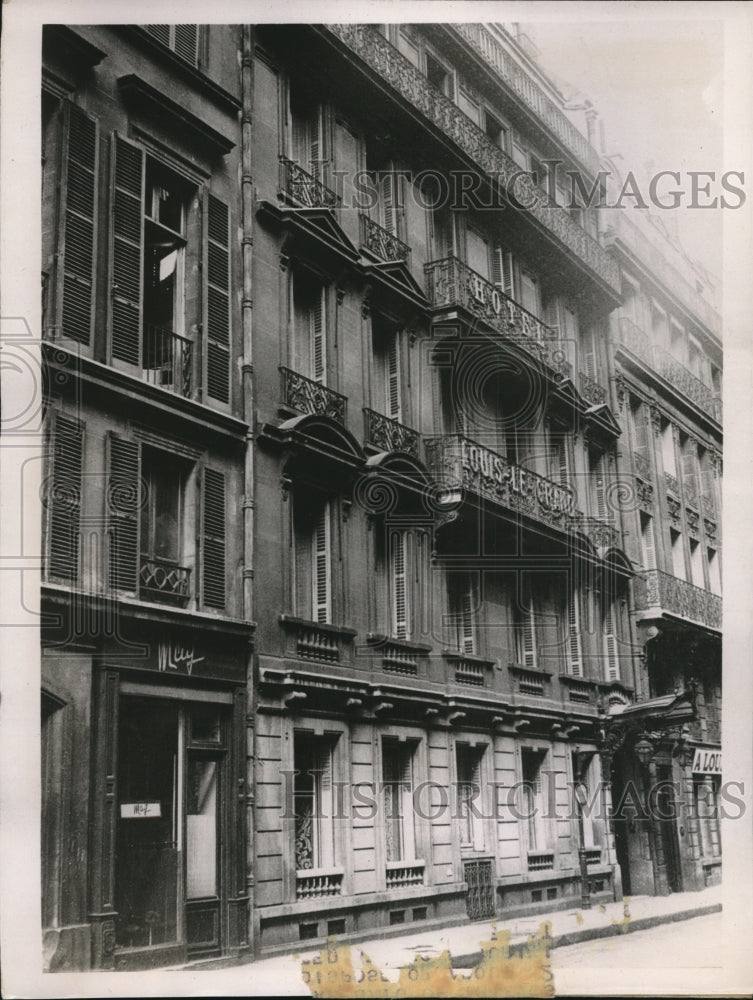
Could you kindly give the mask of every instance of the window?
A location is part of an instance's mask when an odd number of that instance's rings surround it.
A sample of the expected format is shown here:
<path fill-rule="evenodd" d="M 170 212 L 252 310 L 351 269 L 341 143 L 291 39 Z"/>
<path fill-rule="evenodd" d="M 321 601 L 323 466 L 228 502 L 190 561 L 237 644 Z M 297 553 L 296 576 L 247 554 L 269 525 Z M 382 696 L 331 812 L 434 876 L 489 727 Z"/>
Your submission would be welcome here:
<path fill-rule="evenodd" d="M 701 856 L 705 858 L 720 856 L 721 852 L 721 844 L 718 802 L 721 780 L 720 775 L 708 776 L 700 774 L 693 774 L 693 793 L 694 811 L 698 821 L 700 843 L 699 847 Z"/>
<path fill-rule="evenodd" d="M 528 853 L 547 851 L 551 850 L 551 834 L 550 825 L 546 819 L 547 805 L 544 782 L 548 751 L 524 747 L 521 750 L 521 821 L 524 825 Z"/>
<path fill-rule="evenodd" d="M 290 115 L 289 156 L 306 171 L 319 180 L 324 180 L 325 152 L 322 108 L 302 85 L 292 82 L 290 92 Z"/>
<path fill-rule="evenodd" d="M 427 51 L 425 54 L 425 72 L 429 83 L 447 97 L 453 100 L 454 94 L 454 83 L 452 71 L 434 55 Z"/>
<path fill-rule="evenodd" d="M 683 486 L 685 501 L 693 504 L 697 503 L 698 488 L 696 467 L 697 459 L 697 447 L 691 438 L 680 431 L 679 440 L 682 466 Z"/>
<path fill-rule="evenodd" d="M 566 628 L 567 671 L 571 676 L 578 677 L 583 676 L 583 661 L 581 635 L 580 593 L 578 589 L 570 582 L 567 589 L 566 600 L 567 607 Z"/>
<path fill-rule="evenodd" d="M 58 578 L 74 583 L 78 582 L 80 570 L 79 560 L 83 465 L 84 433 L 83 423 L 66 414 L 55 412 L 50 421 L 47 440 L 47 487 L 44 494 L 46 543 L 45 548 L 45 578 Z"/>
<path fill-rule="evenodd" d="M 203 372 L 206 398 L 229 405 L 230 351 L 230 221 L 228 205 L 207 191 L 199 200 L 197 185 L 145 153 L 139 146 L 117 134 L 113 141 L 113 181 L 114 197 L 110 245 L 113 286 L 110 351 L 113 361 L 140 367 L 143 379 L 184 396 L 195 394 L 195 347 L 190 331 L 201 328 L 204 332 Z M 186 275 L 200 273 L 204 277 L 201 285 L 186 280 Z"/>
<path fill-rule="evenodd" d="M 607 503 L 606 462 L 606 455 L 602 450 L 589 448 L 588 452 L 589 466 L 589 478 L 591 490 L 591 515 L 604 522 L 611 518 Z"/>
<path fill-rule="evenodd" d="M 694 586 L 701 588 L 705 588 L 704 572 L 703 567 L 703 556 L 700 542 L 691 538 L 689 542 L 691 573 L 691 579 Z"/>
<path fill-rule="evenodd" d="M 375 366 L 375 408 L 393 420 L 402 420 L 402 390 L 400 341 L 398 328 L 379 314 L 374 312 L 372 319 L 372 338 Z"/>
<path fill-rule="evenodd" d="M 466 90 L 461 84 L 458 88 L 458 106 L 473 122 L 477 127 L 480 123 L 480 110 L 478 102 Z"/>
<path fill-rule="evenodd" d="M 548 165 L 532 154 L 530 159 L 531 165 L 531 173 L 536 184 L 546 193 L 550 194 L 550 174 Z"/>
<path fill-rule="evenodd" d="M 649 461 L 651 436 L 650 433 L 648 406 L 640 400 L 630 396 L 629 413 L 632 432 L 632 443 L 634 452 Z"/>
<path fill-rule="evenodd" d="M 492 114 L 486 109 L 484 116 L 484 125 L 485 131 L 488 137 L 493 143 L 504 151 L 507 151 L 508 143 L 508 129 Z"/>
<path fill-rule="evenodd" d="M 415 744 L 387 738 L 382 741 L 382 769 L 386 862 L 415 860 L 416 856 L 415 820 L 413 800 Z"/>
<path fill-rule="evenodd" d="M 186 522 L 184 493 L 186 476 L 184 465 L 168 453 L 143 447 L 141 459 L 145 501 L 141 509 L 140 541 L 141 551 L 140 576 L 140 595 L 148 600 L 184 602 L 188 600 L 190 571 L 185 564 L 183 536 Z"/>
<path fill-rule="evenodd" d="M 487 280 L 489 280 L 489 248 L 488 241 L 478 232 L 474 229 L 468 227 L 466 231 L 466 261 L 469 267 Z"/>
<path fill-rule="evenodd" d="M 553 428 L 550 439 L 551 443 L 549 469 L 549 478 L 560 485 L 567 488 L 571 487 L 569 444 L 567 433 L 564 428 Z"/>
<path fill-rule="evenodd" d="M 389 594 L 391 623 L 391 635 L 398 639 L 407 639 L 411 633 L 411 610 L 412 582 L 410 573 L 411 565 L 411 536 L 408 530 L 389 528 Z"/>
<path fill-rule="evenodd" d="M 710 589 L 712 593 L 719 595 L 722 593 L 720 568 L 718 555 L 716 549 L 708 548 L 707 554 Z"/>
<path fill-rule="evenodd" d="M 456 573 L 448 574 L 448 595 L 449 599 L 451 643 L 460 653 L 472 655 L 477 654 L 477 618 L 479 607 L 478 582 L 474 573 Z"/>
<path fill-rule="evenodd" d="M 710 375 L 709 362 L 700 345 L 693 337 L 690 336 L 688 346 L 688 366 L 693 374 L 707 386 L 710 382 Z"/>
<path fill-rule="evenodd" d="M 461 849 L 470 849 L 481 852 L 485 850 L 482 791 L 482 765 L 485 747 L 472 746 L 465 743 L 456 743 L 457 799 Z"/>
<path fill-rule="evenodd" d="M 640 512 L 641 557 L 644 569 L 649 570 L 656 569 L 655 547 L 654 534 L 653 518 L 644 512 Z"/>
<path fill-rule="evenodd" d="M 686 580 L 686 575 L 682 534 L 674 529 L 670 528 L 670 539 L 673 571 L 673 575 L 679 579 Z"/>
<path fill-rule="evenodd" d="M 397 46 L 400 52 L 417 68 L 420 66 L 420 58 L 418 34 L 415 28 L 411 25 L 400 25 L 398 33 Z"/>
<path fill-rule="evenodd" d="M 521 268 L 519 273 L 520 281 L 520 297 L 522 306 L 536 317 L 539 317 L 541 313 L 541 304 L 539 283 L 537 277 L 525 269 Z"/>
<path fill-rule="evenodd" d="M 673 425 L 667 421 L 662 419 L 661 424 L 661 438 L 662 458 L 664 471 L 676 479 L 677 476 L 677 469 Z"/>
<path fill-rule="evenodd" d="M 620 668 L 618 651 L 617 626 L 617 611 L 615 598 L 605 593 L 602 614 L 602 624 L 603 646 L 605 665 L 605 681 L 618 681 L 620 677 Z"/>
<path fill-rule="evenodd" d="M 715 505 L 714 496 L 714 476 L 709 454 L 706 448 L 698 444 L 697 453 L 699 478 L 701 491 L 701 495 L 707 503 L 713 509 Z"/>
<path fill-rule="evenodd" d="M 668 336 L 667 315 L 652 299 L 651 304 L 652 338 L 657 347 L 662 348 L 666 346 L 668 342 Z"/>
<path fill-rule="evenodd" d="M 532 669 L 537 669 L 537 656 L 535 618 L 535 602 L 529 575 L 523 574 L 519 584 L 518 604 L 514 610 L 515 625 L 517 662 L 522 666 Z"/>
<path fill-rule="evenodd" d="M 686 352 L 685 333 L 681 326 L 675 321 L 671 319 L 670 324 L 670 340 L 669 345 L 671 354 L 679 361 L 684 363 L 686 359 Z"/>
<path fill-rule="evenodd" d="M 294 497 L 293 514 L 293 525 L 295 592 L 296 614 L 305 619 L 320 623 L 332 623 L 332 583 L 331 504 L 326 501 L 318 501 L 309 495 L 298 494 Z"/>
<path fill-rule="evenodd" d="M 431 204 L 430 215 L 432 250 L 434 259 L 442 259 L 455 254 L 455 232 L 454 217 L 449 199 L 443 201 L 441 189 L 435 193 L 435 197 L 432 198 L 427 186 L 426 195 L 427 203 Z"/>
<path fill-rule="evenodd" d="M 193 66 L 197 66 L 199 62 L 199 25 L 185 24 L 173 25 L 145 25 L 146 31 L 162 44 L 170 49 Z"/>
<path fill-rule="evenodd" d="M 333 775 L 333 760 L 335 743 L 333 739 L 296 731 L 294 735 L 294 770 L 295 862 L 297 872 L 333 867 L 335 862 Z"/>
<path fill-rule="evenodd" d="M 306 271 L 297 271 L 293 277 L 293 366 L 298 373 L 324 385 L 327 381 L 327 353 L 326 298 L 324 285 Z"/>

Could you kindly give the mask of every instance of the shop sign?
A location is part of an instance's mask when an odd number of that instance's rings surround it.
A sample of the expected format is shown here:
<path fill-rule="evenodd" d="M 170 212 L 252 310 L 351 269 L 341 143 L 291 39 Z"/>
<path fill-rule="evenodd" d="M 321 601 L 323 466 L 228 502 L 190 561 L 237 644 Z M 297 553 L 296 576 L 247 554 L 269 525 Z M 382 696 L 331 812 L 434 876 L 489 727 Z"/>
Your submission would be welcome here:
<path fill-rule="evenodd" d="M 692 768 L 693 774 L 722 774 L 722 755 L 721 751 L 708 750 L 700 748 L 696 748 Z"/>
<path fill-rule="evenodd" d="M 556 517 L 574 514 L 574 494 L 569 488 L 563 487 L 525 468 L 511 464 L 506 459 L 483 447 L 463 440 L 462 445 L 462 464 L 466 474 L 464 478 L 466 485 L 470 485 L 475 477 L 481 477 L 485 492 L 496 496 L 501 490 L 508 491 L 513 496 L 524 501 L 534 502 L 545 512 Z"/>
<path fill-rule="evenodd" d="M 161 818 L 161 802 L 130 802 L 120 804 L 120 815 L 122 819 Z"/>
<path fill-rule="evenodd" d="M 191 675 L 195 665 L 204 662 L 205 657 L 197 657 L 194 645 L 186 645 L 169 641 L 160 641 L 158 645 L 158 671 L 163 672 L 176 672 Z"/>
<path fill-rule="evenodd" d="M 186 680 L 208 679 L 228 682 L 236 684 L 245 682 L 245 652 L 236 641 L 231 645 L 224 643 L 220 637 L 214 639 L 194 637 L 191 630 L 165 630 L 161 632 L 131 629 L 127 627 L 122 629 L 119 646 L 112 645 L 104 649 L 102 655 L 104 662 L 115 667 L 154 671 L 165 677 L 182 678 Z"/>

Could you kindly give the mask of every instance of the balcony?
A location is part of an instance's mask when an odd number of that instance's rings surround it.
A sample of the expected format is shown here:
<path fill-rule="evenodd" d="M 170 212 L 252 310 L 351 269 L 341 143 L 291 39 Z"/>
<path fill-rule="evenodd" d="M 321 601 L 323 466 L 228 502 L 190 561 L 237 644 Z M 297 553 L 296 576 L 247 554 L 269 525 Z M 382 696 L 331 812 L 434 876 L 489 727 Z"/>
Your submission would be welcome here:
<path fill-rule="evenodd" d="M 372 446 L 382 452 L 401 451 L 419 459 L 420 445 L 420 436 L 418 432 L 396 420 L 387 417 L 368 408 L 364 408 L 364 425 L 365 443 Z"/>
<path fill-rule="evenodd" d="M 341 895 L 344 872 L 340 869 L 313 869 L 299 870 L 296 875 L 296 900 L 302 900 L 329 897 Z"/>
<path fill-rule="evenodd" d="M 416 885 L 423 885 L 425 864 L 423 860 L 415 861 L 398 861 L 386 863 L 386 888 L 401 888 Z"/>
<path fill-rule="evenodd" d="M 182 567 L 171 561 L 154 558 L 150 556 L 142 556 L 140 564 L 140 581 L 139 592 L 142 599 L 163 603 L 168 603 L 180 606 L 185 606 L 189 600 L 190 568 Z"/>
<path fill-rule="evenodd" d="M 333 211 L 340 205 L 340 198 L 316 177 L 307 171 L 296 162 L 286 157 L 280 156 L 280 190 L 286 199 L 301 207 L 310 208 L 325 208 Z"/>
<path fill-rule="evenodd" d="M 451 25 L 451 30 L 458 33 L 481 55 L 483 59 L 495 72 L 524 102 L 581 163 L 595 176 L 601 168 L 599 155 L 587 139 L 576 127 L 562 110 L 554 104 L 532 77 L 503 47 L 483 24 L 473 23 L 459 23 Z"/>
<path fill-rule="evenodd" d="M 527 854 L 527 866 L 529 871 L 540 871 L 553 870 L 554 866 L 554 853 L 550 851 L 529 851 Z"/>
<path fill-rule="evenodd" d="M 347 397 L 328 388 L 319 382 L 308 378 L 290 369 L 281 366 L 281 397 L 282 405 L 303 414 L 329 417 L 345 427 L 347 408 Z"/>
<path fill-rule="evenodd" d="M 671 354 L 657 345 L 651 343 L 650 337 L 630 319 L 622 317 L 619 322 L 619 334 L 620 342 L 623 346 L 713 419 L 722 423 L 722 398 Z"/>
<path fill-rule="evenodd" d="M 381 260 L 387 262 L 410 262 L 410 247 L 365 214 L 360 214 L 360 248 L 372 254 Z"/>
<path fill-rule="evenodd" d="M 425 269 L 427 280 L 427 297 L 434 308 L 462 308 L 500 335 L 502 339 L 523 347 L 529 355 L 546 365 L 559 378 L 571 377 L 572 369 L 566 358 L 557 330 L 545 324 L 502 292 L 499 288 L 456 258 L 449 257 L 426 264 Z"/>
<path fill-rule="evenodd" d="M 722 598 L 710 592 L 671 575 L 657 570 L 648 570 L 635 579 L 635 595 L 636 609 L 643 612 L 651 612 L 659 615 L 668 614 L 717 631 L 721 630 L 722 622 Z M 644 619 L 650 615 L 643 614 Z"/>
<path fill-rule="evenodd" d="M 617 264 L 596 240 L 572 220 L 567 210 L 552 203 L 547 194 L 538 188 L 531 177 L 522 174 L 516 162 L 501 149 L 451 100 L 430 84 L 426 77 L 375 28 L 367 24 L 327 24 L 322 30 L 333 35 L 353 52 L 399 94 L 414 113 L 418 112 L 447 137 L 495 184 L 506 190 L 514 185 L 521 204 L 527 205 L 526 211 L 548 232 L 549 236 L 583 264 L 613 293 L 620 293 L 620 278 Z"/>
<path fill-rule="evenodd" d="M 193 386 L 193 342 L 170 331 L 156 326 L 146 325 L 143 331 L 142 364 L 142 376 L 145 381 L 190 399 Z"/>
<path fill-rule="evenodd" d="M 284 614 L 279 616 L 279 621 L 286 635 L 286 655 L 302 660 L 322 664 L 340 663 L 349 661 L 352 640 L 356 633 L 351 629 L 326 623 L 317 622 Z"/>

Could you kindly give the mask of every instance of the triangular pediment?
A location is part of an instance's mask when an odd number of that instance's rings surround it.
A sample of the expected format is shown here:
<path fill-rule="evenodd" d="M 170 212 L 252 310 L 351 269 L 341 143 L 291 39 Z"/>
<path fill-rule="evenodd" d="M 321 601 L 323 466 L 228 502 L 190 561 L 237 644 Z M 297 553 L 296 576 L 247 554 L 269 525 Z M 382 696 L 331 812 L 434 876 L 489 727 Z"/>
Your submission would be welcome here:
<path fill-rule="evenodd" d="M 375 279 L 387 286 L 390 290 L 397 293 L 410 300 L 413 304 L 426 309 L 429 304 L 424 291 L 415 279 L 404 261 L 364 261 L 362 265 L 363 271 L 367 276 Z"/>
<path fill-rule="evenodd" d="M 341 258 L 355 264 L 360 258 L 359 252 L 337 220 L 330 209 L 323 207 L 298 207 L 290 205 L 278 205 L 265 200 L 259 208 L 264 214 L 276 220 L 290 232 L 293 238 L 312 239 L 325 246 Z"/>

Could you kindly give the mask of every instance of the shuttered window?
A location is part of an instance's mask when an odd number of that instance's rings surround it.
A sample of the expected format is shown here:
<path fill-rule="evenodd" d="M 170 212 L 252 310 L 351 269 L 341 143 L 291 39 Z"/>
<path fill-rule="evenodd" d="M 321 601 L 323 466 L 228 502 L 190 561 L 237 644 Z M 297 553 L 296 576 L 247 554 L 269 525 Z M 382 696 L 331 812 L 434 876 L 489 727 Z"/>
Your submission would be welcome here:
<path fill-rule="evenodd" d="M 567 644 L 568 672 L 575 677 L 583 676 L 583 661 L 581 639 L 580 606 L 580 596 L 578 590 L 571 585 L 567 594 Z"/>
<path fill-rule="evenodd" d="M 312 869 L 333 867 L 335 860 L 333 780 L 334 745 L 331 739 L 296 731 L 294 738 L 294 760 L 295 866 L 297 871 L 302 872 Z"/>
<path fill-rule="evenodd" d="M 79 420 L 57 412 L 52 421 L 48 443 L 48 486 L 46 494 L 47 518 L 46 575 L 76 583 L 79 578 L 79 542 L 82 490 L 83 444 L 84 426 Z"/>
<path fill-rule="evenodd" d="M 477 651 L 477 624 L 476 619 L 479 603 L 479 598 L 476 577 L 470 573 L 453 573 L 448 578 L 451 631 L 451 640 L 458 651 L 464 654 L 475 655 Z"/>
<path fill-rule="evenodd" d="M 394 637 L 400 639 L 407 639 L 411 631 L 410 599 L 411 592 L 409 570 L 410 565 L 409 552 L 409 534 L 406 530 L 390 531 L 390 586 L 391 630 Z"/>
<path fill-rule="evenodd" d="M 224 404 L 229 403 L 230 355 L 231 330 L 230 317 L 230 264 L 229 241 L 229 210 L 227 205 L 214 195 L 208 193 L 205 204 L 205 260 L 204 265 L 205 287 L 205 311 L 204 328 L 206 332 L 206 393 L 209 398 Z"/>
<path fill-rule="evenodd" d="M 537 665 L 537 651 L 536 647 L 534 598 L 530 581 L 524 578 L 520 585 L 519 598 L 519 605 L 516 611 L 516 624 L 517 656 L 519 664 L 527 668 L 535 669 Z"/>
<path fill-rule="evenodd" d="M 399 216 L 401 201 L 401 177 L 396 173 L 394 163 L 388 163 L 384 171 L 379 172 L 379 222 L 391 235 L 399 236 Z"/>
<path fill-rule="evenodd" d="M 602 521 L 610 520 L 610 512 L 607 505 L 607 489 L 605 468 L 606 464 L 606 457 L 603 451 L 589 449 L 589 461 L 592 496 L 592 515 Z"/>
<path fill-rule="evenodd" d="M 143 150 L 117 134 L 113 137 L 112 156 L 112 184 L 113 198 L 111 236 L 111 270 L 112 292 L 111 350 L 113 358 L 135 365 L 141 363 L 142 311 L 144 160 Z"/>
<path fill-rule="evenodd" d="M 320 106 L 311 103 L 309 99 L 304 99 L 293 87 L 290 99 L 290 126 L 291 158 L 301 165 L 304 169 L 318 179 L 323 181 L 324 165 L 324 150 L 322 110 Z"/>
<path fill-rule="evenodd" d="M 61 199 L 60 234 L 58 242 L 57 288 L 58 322 L 62 335 L 84 345 L 91 344 L 95 277 L 97 230 L 96 216 L 97 208 L 99 157 L 98 127 L 95 119 L 75 105 L 65 104 L 64 109 L 65 134 L 60 182 Z"/>
<path fill-rule="evenodd" d="M 316 521 L 313 533 L 312 556 L 312 617 L 314 621 L 322 623 L 331 622 L 331 542 L 330 507 L 329 503 L 325 503 Z"/>
<path fill-rule="evenodd" d="M 303 270 L 293 275 L 293 325 L 294 329 L 293 362 L 295 370 L 305 376 L 323 384 L 327 383 L 327 341 L 326 290 L 322 283 Z"/>
<path fill-rule="evenodd" d="M 206 467 L 203 471 L 202 506 L 202 594 L 204 606 L 217 609 L 224 609 L 226 604 L 226 488 L 225 473 Z"/>
<path fill-rule="evenodd" d="M 656 569 L 655 545 L 653 519 L 650 515 L 640 512 L 641 544 L 643 564 L 643 569 Z"/>
<path fill-rule="evenodd" d="M 603 636 L 605 663 L 605 680 L 610 681 L 618 681 L 620 676 L 615 617 L 614 600 L 606 598 L 603 616 Z"/>
<path fill-rule="evenodd" d="M 145 25 L 145 29 L 149 34 L 163 45 L 169 48 L 193 66 L 197 66 L 199 61 L 198 55 L 199 33 L 199 26 L 194 24 L 181 24 L 179 25 Z"/>
<path fill-rule="evenodd" d="M 513 258 L 512 254 L 498 245 L 494 250 L 492 257 L 492 282 L 511 299 L 514 299 L 514 273 Z"/>
<path fill-rule="evenodd" d="M 483 747 L 475 747 L 462 743 L 456 743 L 457 799 L 461 846 L 479 852 L 485 850 L 485 844 L 483 820 L 482 773 Z"/>
<path fill-rule="evenodd" d="M 109 588 L 136 594 L 138 589 L 140 545 L 139 541 L 140 509 L 144 501 L 141 472 L 141 453 L 140 444 L 110 432 L 108 436 L 108 474 L 106 496 L 108 569 Z"/>

